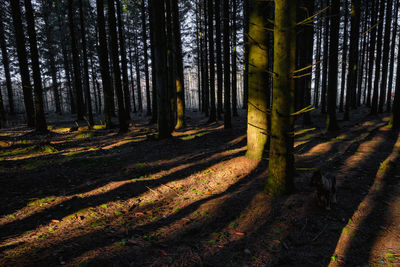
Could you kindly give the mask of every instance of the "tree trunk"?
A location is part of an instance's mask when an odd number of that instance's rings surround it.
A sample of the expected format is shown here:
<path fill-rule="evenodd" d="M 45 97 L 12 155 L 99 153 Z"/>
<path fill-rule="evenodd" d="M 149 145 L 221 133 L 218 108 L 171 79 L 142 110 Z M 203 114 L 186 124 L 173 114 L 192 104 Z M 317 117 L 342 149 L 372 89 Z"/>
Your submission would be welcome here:
<path fill-rule="evenodd" d="M 243 20 L 244 18 L 243 25 L 243 40 L 244 44 L 243 45 L 244 53 L 243 58 L 244 56 L 243 77 L 243 109 L 247 109 L 248 107 L 248 96 L 249 92 L 248 91 L 249 86 L 248 82 L 249 74 L 249 40 L 248 36 L 249 32 L 249 0 L 244 0 L 243 5 Z M 217 35 L 218 37 L 218 32 Z"/>
<path fill-rule="evenodd" d="M 396 79 L 395 94 L 394 98 L 392 111 L 390 120 L 389 125 L 394 131 L 399 131 L 400 129 L 400 74 L 400 56 L 398 56 L 397 59 L 397 72 Z M 400 42 L 398 46 L 398 51 L 400 51 Z"/>
<path fill-rule="evenodd" d="M 153 124 L 157 122 L 157 114 L 158 116 L 157 107 L 157 100 L 156 79 L 156 75 L 155 68 L 152 67 L 152 117 L 150 123 Z M 150 40 L 151 58 L 151 62 L 153 66 L 155 61 L 154 56 L 154 46 L 153 31 L 152 27 L 149 28 L 150 32 Z M 154 24 L 153 20 L 152 9 L 150 4 L 148 4 L 149 15 L 149 19 L 150 25 Z"/>
<path fill-rule="evenodd" d="M 4 19 L 2 15 L 2 11 L 0 11 L 0 45 L 2 56 L 2 62 L 3 64 L 6 81 L 7 93 L 8 99 L 9 111 L 10 115 L 15 115 L 14 100 L 12 88 L 10 71 L 9 60 L 7 49 L 7 46 L 5 36 L 4 27 L 3 23 Z"/>
<path fill-rule="evenodd" d="M 371 109 L 370 114 L 373 115 L 377 114 L 378 110 L 378 103 L 379 85 L 381 72 L 380 72 L 382 65 L 381 66 L 382 52 L 382 43 L 383 27 L 385 3 L 387 1 L 381 0 L 380 3 L 379 19 L 380 23 L 378 26 L 377 45 L 376 59 L 375 66 L 374 86 L 373 93 Z"/>
<path fill-rule="evenodd" d="M 215 5 L 215 31 L 216 37 L 215 41 L 216 45 L 216 57 L 217 79 L 217 119 L 220 120 L 222 119 L 222 112 L 223 107 L 222 103 L 223 85 L 223 77 L 222 58 L 221 35 L 221 2 L 216 0 Z M 244 3 L 245 5 L 248 1 L 249 0 L 245 0 Z"/>
<path fill-rule="evenodd" d="M 25 10 L 26 14 L 27 28 L 29 39 L 30 52 L 33 75 L 34 85 L 35 114 L 35 123 L 36 131 L 39 132 L 44 133 L 48 131 L 45 116 L 43 104 L 43 92 L 39 61 L 39 56 L 37 46 L 37 41 L 35 28 L 35 24 L 31 0 L 25 0 Z"/>
<path fill-rule="evenodd" d="M 213 18 L 214 14 L 214 9 L 213 2 L 215 1 L 209 0 L 208 0 L 208 4 L 207 8 L 208 14 L 207 18 L 208 20 L 208 29 L 209 61 L 209 74 L 210 72 L 209 81 L 210 103 L 210 116 L 208 122 L 212 122 L 216 121 L 216 110 L 215 87 L 215 66 L 214 43 L 214 30 L 213 26 L 214 20 Z"/>
<path fill-rule="evenodd" d="M 357 87 L 358 56 L 359 34 L 360 24 L 360 5 L 359 0 L 352 0 L 351 23 L 350 42 L 349 57 L 349 61 L 346 94 L 346 100 L 344 116 L 344 120 L 350 120 L 349 114 L 350 106 L 353 103 L 354 93 Z"/>
<path fill-rule="evenodd" d="M 80 24 L 81 36 L 82 44 L 83 56 L 84 74 L 85 78 L 84 79 L 84 83 L 86 95 L 86 102 L 88 114 L 89 127 L 90 127 L 95 124 L 94 123 L 92 109 L 91 97 L 89 79 L 88 63 L 88 59 L 86 47 L 86 32 L 84 20 L 83 8 L 83 4 L 82 1 L 84 0 L 79 0 L 79 4 Z"/>
<path fill-rule="evenodd" d="M 126 119 L 126 111 L 124 105 L 122 84 L 121 81 L 121 74 L 119 62 L 118 45 L 118 41 L 116 29 L 115 9 L 114 4 L 114 0 L 108 0 L 108 28 L 110 37 L 111 59 L 112 57 L 114 76 L 114 82 L 117 99 L 118 108 L 119 128 L 120 132 L 128 132 L 128 125 Z"/>
<path fill-rule="evenodd" d="M 181 38 L 180 20 L 178 4 L 178 0 L 172 0 L 172 9 L 173 29 L 174 37 L 176 52 L 176 90 L 177 98 L 176 102 L 177 106 L 177 121 L 175 129 L 179 129 L 185 126 L 185 91 L 183 67 L 183 60 Z M 214 101 L 215 103 L 215 96 Z"/>
<path fill-rule="evenodd" d="M 249 61 L 248 78 L 249 87 L 248 85 L 248 120 L 247 127 L 247 151 L 246 156 L 253 159 L 261 160 L 267 148 L 268 134 L 267 127 L 269 103 L 267 101 L 269 93 L 268 86 L 268 80 L 265 71 L 268 66 L 268 33 L 265 27 L 267 24 L 267 19 L 265 15 L 268 8 L 268 2 L 263 1 L 251 0 L 250 5 L 249 28 L 248 48 L 249 48 L 248 57 Z"/>
<path fill-rule="evenodd" d="M 237 5 L 237 1 L 235 0 L 231 0 L 233 1 L 232 6 L 233 6 L 232 19 L 232 26 L 231 30 L 232 36 L 232 85 L 232 115 L 236 117 L 237 115 L 238 117 L 237 106 L 237 54 L 237 35 L 236 37 L 237 32 L 236 25 L 237 25 L 236 21 Z"/>
<path fill-rule="evenodd" d="M 329 58 L 329 52 L 328 54 L 329 48 L 329 17 L 325 17 L 324 22 L 324 28 L 323 57 L 323 62 L 322 77 L 321 98 L 321 111 L 324 115 L 326 112 L 326 103 L 327 83 L 328 68 Z M 328 0 L 327 0 L 326 1 L 327 6 L 329 2 Z"/>
<path fill-rule="evenodd" d="M 83 96 L 82 93 L 81 75 L 79 55 L 77 47 L 74 27 L 73 8 L 73 0 L 68 0 L 68 9 L 69 25 L 71 36 L 71 45 L 73 61 L 73 69 L 75 84 L 76 95 L 77 111 L 77 120 L 80 121 L 84 120 Z"/>
<path fill-rule="evenodd" d="M 104 13 L 104 4 L 103 0 L 96 0 L 97 15 L 97 19 L 99 46 L 98 52 L 101 75 L 102 79 L 102 83 L 104 100 L 104 108 L 106 127 L 108 129 L 112 128 L 112 123 L 111 119 L 112 115 L 112 101 L 113 101 L 111 92 L 112 88 L 111 84 L 110 71 L 108 57 L 108 52 L 105 26 Z"/>
<path fill-rule="evenodd" d="M 341 78 L 341 87 L 339 105 L 339 112 L 343 112 L 344 102 L 344 96 L 345 88 L 346 82 L 345 84 L 346 79 L 347 61 L 348 31 L 348 0 L 345 0 L 344 5 L 344 26 L 343 35 L 342 62 L 341 71 L 342 69 Z"/>
<path fill-rule="evenodd" d="M 391 0 L 387 0 L 386 14 L 385 31 L 384 37 L 383 54 L 383 58 L 385 61 L 389 58 L 390 46 L 391 25 L 392 15 L 392 5 L 393 1 Z M 386 64 L 382 64 L 382 77 L 381 81 L 380 90 L 379 102 L 378 111 L 379 113 L 383 113 L 384 106 L 386 98 L 387 79 L 388 73 L 388 64 L 384 63 Z"/>
<path fill-rule="evenodd" d="M 390 56 L 389 71 L 388 91 L 387 96 L 387 101 L 386 112 L 390 112 L 391 110 L 392 87 L 393 85 L 394 67 L 395 51 L 397 32 L 398 22 L 397 24 L 398 18 L 399 0 L 396 0 L 395 5 L 395 12 L 393 22 L 393 28 L 392 35 L 391 39 L 392 39 Z"/>
<path fill-rule="evenodd" d="M 142 30 L 143 47 L 144 53 L 144 66 L 145 76 L 146 96 L 146 107 L 147 111 L 146 115 L 151 117 L 151 102 L 150 97 L 149 78 L 148 57 L 147 41 L 146 24 L 145 4 L 145 0 L 142 0 L 141 6 Z"/>
<path fill-rule="evenodd" d="M 228 129 L 232 128 L 231 117 L 231 112 L 230 89 L 230 43 L 229 41 L 230 37 L 229 14 L 229 0 L 223 0 L 223 40 L 224 62 L 224 106 L 225 110 L 224 115 L 224 128 Z"/>
<path fill-rule="evenodd" d="M 338 54 L 339 36 L 340 14 L 340 0 L 332 0 L 330 16 L 331 17 L 330 38 L 330 48 L 329 53 L 330 57 L 329 62 L 328 90 L 328 112 L 327 127 L 328 131 L 334 131 L 339 128 L 337 124 L 336 117 L 336 102 L 337 98 L 338 76 Z"/>
<path fill-rule="evenodd" d="M 121 5 L 120 0 L 116 0 L 117 14 L 118 29 L 119 37 L 119 44 L 121 59 L 122 77 L 122 81 L 123 85 L 122 86 L 123 90 L 124 102 L 125 106 L 126 118 L 128 120 L 130 119 L 130 115 L 131 107 L 130 103 L 129 82 L 128 78 L 127 61 L 126 57 L 125 38 L 124 29 L 123 16 L 121 12 Z"/>
<path fill-rule="evenodd" d="M 367 99 L 366 103 L 367 107 L 371 107 L 371 94 L 373 82 L 374 58 L 375 60 L 375 50 L 376 40 L 377 26 L 375 26 L 370 32 L 370 39 L 369 56 L 368 77 L 367 98 Z M 371 26 L 375 25 L 377 22 L 378 9 L 379 0 L 374 0 L 372 1 L 371 10 Z"/>
<path fill-rule="evenodd" d="M 11 11 L 13 22 L 16 44 L 18 61 L 19 65 L 22 84 L 22 87 L 24 98 L 25 109 L 27 117 L 27 123 L 28 127 L 35 127 L 35 114 L 33 102 L 32 88 L 30 80 L 26 50 L 25 43 L 25 37 L 23 29 L 22 20 L 21 10 L 19 5 L 20 1 L 10 1 Z"/>
<path fill-rule="evenodd" d="M 294 111 L 294 83 L 293 74 L 295 67 L 295 59 L 296 41 L 296 0 L 281 0 L 275 2 L 275 18 L 274 41 L 274 67 L 273 96 L 271 130 L 271 141 L 269 165 L 268 176 L 265 191 L 275 196 L 291 192 L 294 188 L 293 178 L 294 174 L 294 162 L 293 147 L 294 139 L 293 135 L 294 127 L 294 117 L 291 115 Z"/>
<path fill-rule="evenodd" d="M 150 4 L 152 9 L 153 23 L 151 24 L 154 43 L 154 58 L 155 60 L 152 67 L 155 68 L 156 77 L 158 112 L 158 124 L 159 138 L 167 138 L 171 136 L 172 126 L 171 128 L 172 123 L 170 120 L 170 115 L 169 90 L 167 82 L 168 78 L 167 61 L 167 46 L 165 28 L 165 23 L 161 23 L 155 26 L 155 21 L 165 22 L 165 9 L 164 4 L 160 4 L 158 0 L 150 0 Z"/>

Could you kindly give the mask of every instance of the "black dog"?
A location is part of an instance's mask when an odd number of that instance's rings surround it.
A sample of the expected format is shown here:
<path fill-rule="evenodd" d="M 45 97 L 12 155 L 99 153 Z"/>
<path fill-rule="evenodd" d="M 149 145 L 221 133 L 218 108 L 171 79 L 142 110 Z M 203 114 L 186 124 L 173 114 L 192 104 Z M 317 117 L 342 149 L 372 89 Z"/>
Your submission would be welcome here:
<path fill-rule="evenodd" d="M 311 180 L 311 185 L 316 187 L 316 195 L 318 203 L 320 206 L 325 207 L 326 211 L 331 209 L 331 203 L 336 203 L 336 177 L 329 173 L 322 174 L 320 170 L 318 170 L 313 173 Z"/>

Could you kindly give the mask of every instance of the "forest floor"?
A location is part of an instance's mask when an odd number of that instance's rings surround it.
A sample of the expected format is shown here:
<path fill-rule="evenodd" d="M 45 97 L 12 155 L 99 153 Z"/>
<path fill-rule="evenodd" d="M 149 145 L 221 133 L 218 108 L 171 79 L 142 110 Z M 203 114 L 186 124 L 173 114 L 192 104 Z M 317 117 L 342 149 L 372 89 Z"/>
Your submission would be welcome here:
<path fill-rule="evenodd" d="M 47 135 L 37 135 L 21 125 L 0 130 L 0 266 L 158 266 L 162 265 L 185 266 L 195 265 L 208 266 L 400 266 L 400 138 L 387 128 L 388 114 L 374 117 L 367 116 L 368 110 L 362 108 L 351 113 L 351 122 L 339 122 L 341 129 L 334 133 L 325 133 L 323 116 L 317 111 L 313 111 L 313 126 L 307 128 L 297 124 L 295 134 L 296 194 L 273 199 L 263 193 L 267 162 L 254 162 L 244 157 L 246 149 L 246 118 L 244 113 L 233 119 L 233 130 L 225 130 L 221 122 L 210 124 L 197 112 L 188 112 L 188 126 L 167 140 L 156 140 L 156 128 L 147 126 L 144 117 L 134 117 L 135 123 L 127 134 L 118 134 L 117 130 L 105 130 L 98 124 L 93 131 L 81 126 L 77 132 L 69 132 L 73 119 L 50 118 L 51 132 Z M 337 176 L 338 201 L 329 212 L 319 208 L 315 201 L 313 188 L 309 186 L 310 176 L 317 167 Z"/>

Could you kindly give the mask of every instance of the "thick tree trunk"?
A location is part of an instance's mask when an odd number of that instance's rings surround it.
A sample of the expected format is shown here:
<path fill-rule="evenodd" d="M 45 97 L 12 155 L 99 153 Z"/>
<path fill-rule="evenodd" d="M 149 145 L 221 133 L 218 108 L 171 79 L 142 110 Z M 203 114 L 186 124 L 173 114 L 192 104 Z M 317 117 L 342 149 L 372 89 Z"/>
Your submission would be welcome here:
<path fill-rule="evenodd" d="M 156 79 L 156 75 L 155 68 L 152 67 L 152 117 L 150 121 L 151 125 L 157 122 L 157 118 L 158 114 L 157 109 L 157 100 Z M 154 55 L 154 42 L 153 29 L 151 26 L 149 29 L 150 35 L 150 40 L 151 58 L 151 62 L 154 66 L 154 60 L 155 62 Z M 149 3 L 148 7 L 149 13 L 149 19 L 150 25 L 154 25 L 151 5 Z"/>
<path fill-rule="evenodd" d="M 165 22 L 165 9 L 164 4 L 160 4 L 158 0 L 150 0 L 150 4 L 152 9 L 153 23 L 151 24 L 154 43 L 154 58 L 155 60 L 152 67 L 155 68 L 156 77 L 158 112 L 158 124 L 159 138 L 167 138 L 171 136 L 172 127 L 172 123 L 170 120 L 170 113 L 171 113 L 169 100 L 170 100 L 169 94 L 170 94 L 167 81 L 168 80 L 167 59 L 167 46 L 165 28 L 165 23 L 161 23 L 155 26 L 155 21 Z"/>
<path fill-rule="evenodd" d="M 390 120 L 389 125 L 394 131 L 399 131 L 400 129 L 400 74 L 400 56 L 398 56 L 397 61 L 397 73 L 396 77 L 395 94 L 394 98 L 392 111 Z M 398 46 L 398 51 L 400 51 L 400 42 Z"/>
<path fill-rule="evenodd" d="M 16 41 L 17 54 L 20 72 L 22 84 L 22 88 L 24 97 L 25 110 L 27 118 L 27 123 L 28 127 L 35 127 L 35 112 L 33 102 L 32 88 L 30 78 L 26 51 L 25 42 L 25 37 L 23 29 L 22 21 L 22 17 L 21 10 L 19 5 L 20 1 L 10 1 L 11 11 L 13 22 L 14 30 Z"/>
<path fill-rule="evenodd" d="M 265 71 L 268 66 L 268 33 L 265 28 L 267 21 L 265 14 L 268 9 L 268 3 L 264 1 L 251 0 L 250 4 L 249 29 L 249 36 L 248 40 L 249 52 L 248 56 L 249 60 L 248 80 L 249 84 L 248 89 L 248 101 L 247 146 L 247 151 L 246 156 L 253 159 L 261 160 L 267 150 L 268 132 L 268 112 L 269 104 L 267 101 L 269 93 L 268 86 L 268 80 Z"/>
<path fill-rule="evenodd" d="M 271 142 L 268 175 L 265 191 L 273 195 L 282 195 L 293 191 L 294 187 L 293 179 L 294 173 L 294 162 L 293 147 L 294 139 L 293 135 L 294 121 L 294 117 L 291 115 L 294 111 L 294 83 L 293 74 L 295 67 L 295 59 L 296 41 L 296 0 L 281 0 L 275 2 L 275 17 L 274 40 L 274 64 L 273 97 L 271 125 Z"/>

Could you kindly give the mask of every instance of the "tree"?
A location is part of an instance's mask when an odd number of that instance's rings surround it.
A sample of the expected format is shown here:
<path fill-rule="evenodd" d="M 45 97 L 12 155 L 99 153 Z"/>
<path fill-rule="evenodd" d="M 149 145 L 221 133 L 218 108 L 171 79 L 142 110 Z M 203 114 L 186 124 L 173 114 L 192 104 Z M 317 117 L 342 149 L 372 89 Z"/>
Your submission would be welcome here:
<path fill-rule="evenodd" d="M 123 23 L 123 18 L 121 10 L 121 5 L 120 0 L 116 0 L 117 14 L 118 29 L 120 50 L 121 57 L 122 79 L 122 84 L 124 100 L 125 108 L 126 119 L 130 120 L 130 109 L 131 111 L 130 103 L 129 82 L 128 78 L 126 53 L 125 44 L 125 37 Z"/>
<path fill-rule="evenodd" d="M 222 58 L 221 37 L 221 18 L 220 20 L 221 14 L 221 2 L 216 0 L 215 5 L 215 32 L 216 40 L 215 38 L 216 52 L 216 57 L 217 79 L 217 119 L 221 121 L 222 115 L 222 108 L 223 80 Z M 247 0 L 243 2 L 248 2 Z"/>
<path fill-rule="evenodd" d="M 380 71 L 381 67 L 382 51 L 382 47 L 383 23 L 384 17 L 385 1 L 383 0 L 380 1 L 376 1 L 381 4 L 380 5 L 379 12 L 379 17 L 380 23 L 378 26 L 377 47 L 375 66 L 375 71 L 373 93 L 371 108 L 371 112 L 370 110 L 371 115 L 373 115 L 377 114 L 378 110 L 378 103 L 379 85 L 381 72 Z"/>
<path fill-rule="evenodd" d="M 244 62 L 243 71 L 243 109 L 247 109 L 248 101 L 248 77 L 249 71 L 248 73 L 249 65 L 249 40 L 248 36 L 249 32 L 249 1 L 245 0 L 243 3 L 243 35 Z"/>
<path fill-rule="evenodd" d="M 185 96 L 184 92 L 185 88 L 184 81 L 183 64 L 183 60 L 181 38 L 181 33 L 179 15 L 178 0 L 172 0 L 172 8 L 173 30 L 175 43 L 176 53 L 176 73 L 175 75 L 176 79 L 177 109 L 176 114 L 177 112 L 177 121 L 175 129 L 181 129 L 185 124 Z M 215 95 L 214 97 L 214 103 L 215 101 Z M 215 103 L 214 108 L 215 110 Z"/>
<path fill-rule="evenodd" d="M 395 49 L 396 40 L 398 23 L 397 23 L 399 4 L 399 0 L 396 0 L 395 5 L 395 11 L 393 23 L 392 40 L 390 56 L 389 71 L 389 75 L 387 99 L 386 112 L 390 112 L 391 110 L 392 87 L 393 83 L 394 69 Z"/>
<path fill-rule="evenodd" d="M 24 31 L 23 30 L 21 10 L 20 11 L 19 1 L 13 1 L 11 0 L 10 3 L 12 14 L 14 30 L 16 41 L 17 55 L 18 59 L 23 91 L 24 98 L 25 110 L 27 117 L 27 123 L 28 127 L 35 127 L 35 114 L 33 102 L 32 89 L 29 72 L 26 52 Z"/>
<path fill-rule="evenodd" d="M 208 0 L 208 4 L 207 8 L 208 14 L 208 30 L 209 52 L 209 60 L 210 66 L 209 64 L 210 72 L 209 80 L 210 86 L 209 84 L 210 92 L 210 116 L 208 122 L 212 122 L 216 121 L 216 115 L 215 82 L 215 66 L 214 45 L 214 39 L 213 20 L 214 10 L 213 6 L 213 2 L 212 0 Z"/>
<path fill-rule="evenodd" d="M 7 46 L 5 36 L 4 27 L 3 23 L 4 19 L 2 14 L 2 10 L 0 10 L 0 45 L 2 56 L 2 62 L 3 64 L 6 81 L 7 93 L 8 98 L 9 110 L 10 115 L 14 115 L 15 114 L 14 103 L 14 99 L 12 90 L 11 79 L 10 71 L 9 58 L 7 50 Z"/>
<path fill-rule="evenodd" d="M 167 84 L 167 52 L 165 26 L 164 28 L 165 23 L 155 25 L 155 21 L 165 22 L 165 10 L 164 4 L 160 4 L 158 0 L 150 0 L 150 4 L 152 9 L 152 19 L 153 23 L 151 25 L 154 44 L 154 62 L 152 62 L 152 68 L 155 68 L 157 92 L 158 116 L 158 124 L 159 138 L 167 138 L 171 136 L 172 126 L 171 128 L 172 123 L 170 120 L 170 115 L 169 90 Z"/>
<path fill-rule="evenodd" d="M 333 131 L 338 129 L 336 118 L 337 86 L 338 88 L 338 54 L 339 36 L 340 14 L 340 0 L 332 0 L 330 16 L 331 17 L 330 38 L 330 49 L 329 53 L 330 57 L 329 62 L 328 90 L 328 110 L 327 127 L 328 131 Z"/>
<path fill-rule="evenodd" d="M 371 107 L 371 93 L 373 82 L 373 74 L 375 53 L 376 35 L 377 31 L 375 26 L 371 31 L 370 36 L 369 51 L 368 62 L 369 60 L 368 73 L 367 97 L 367 99 L 366 103 L 367 107 Z M 372 1 L 371 10 L 371 26 L 376 25 L 377 21 L 377 5 L 379 2 L 379 0 L 374 0 Z"/>
<path fill-rule="evenodd" d="M 294 83 L 293 74 L 295 66 L 295 59 L 296 39 L 296 0 L 282 0 L 275 2 L 274 52 L 273 101 L 272 107 L 271 128 L 271 137 L 269 167 L 267 181 L 265 190 L 272 195 L 281 195 L 292 191 L 294 187 L 293 179 L 294 173 L 293 138 L 294 118 L 292 115 L 294 112 Z"/>
<path fill-rule="evenodd" d="M 341 78 L 341 87 L 339 105 L 339 112 L 343 112 L 344 102 L 344 96 L 345 88 L 346 82 L 345 84 L 346 79 L 347 61 L 347 53 L 348 33 L 348 0 L 345 0 L 344 3 L 343 9 L 344 13 L 344 24 L 343 37 L 342 58 L 342 62 L 341 71 L 342 69 Z"/>
<path fill-rule="evenodd" d="M 60 97 L 58 88 L 57 73 L 55 54 L 56 54 L 54 47 L 54 38 L 53 34 L 54 30 L 50 22 L 50 18 L 52 7 L 51 2 L 42 0 L 42 12 L 44 21 L 44 25 L 46 37 L 46 41 L 48 48 L 48 52 L 47 54 L 50 65 L 50 69 L 52 81 L 53 93 L 55 101 L 56 113 L 61 114 L 62 113 Z"/>
<path fill-rule="evenodd" d="M 118 40 L 116 30 L 115 8 L 114 4 L 114 0 L 108 0 L 108 27 L 110 39 L 110 43 L 111 57 L 113 64 L 114 79 L 115 91 L 116 91 L 118 108 L 119 128 L 120 132 L 124 132 L 128 131 L 128 125 L 126 121 L 127 117 L 124 105 L 123 94 L 121 79 L 121 73 L 119 63 L 118 44 Z"/>
<path fill-rule="evenodd" d="M 224 118 L 224 128 L 228 129 L 232 128 L 231 117 L 231 112 L 230 89 L 230 45 L 229 41 L 230 37 L 229 14 L 229 0 L 223 0 L 223 40 L 224 62 L 224 105 L 225 109 Z"/>
<path fill-rule="evenodd" d="M 89 123 L 89 127 L 91 127 L 94 123 L 92 109 L 91 97 L 89 81 L 88 60 L 86 45 L 86 33 L 83 10 L 83 6 L 82 1 L 84 0 L 79 0 L 79 8 L 80 22 L 81 34 L 82 46 L 83 54 L 84 76 L 84 82 L 86 98 L 86 102 L 88 113 L 89 118 L 88 119 Z"/>
<path fill-rule="evenodd" d="M 328 69 L 329 57 L 329 53 L 328 55 L 329 47 L 329 17 L 325 17 L 324 22 L 324 26 L 323 55 L 322 78 L 321 95 L 321 111 L 323 114 L 326 113 L 326 102 L 327 82 Z M 328 1 L 330 0 L 326 0 L 326 4 L 328 5 Z"/>
<path fill-rule="evenodd" d="M 37 132 L 44 133 L 48 131 L 44 112 L 43 101 L 43 92 L 39 61 L 39 57 L 37 45 L 35 26 L 33 11 L 31 3 L 31 0 L 24 0 L 25 6 L 28 33 L 32 68 L 33 72 L 34 88 L 35 97 L 34 95 L 35 105 L 35 127 Z"/>
<path fill-rule="evenodd" d="M 398 56 L 397 59 L 397 73 L 396 77 L 395 94 L 394 98 L 392 111 L 390 120 L 389 125 L 389 127 L 391 127 L 393 131 L 399 131 L 400 129 L 400 74 L 400 56 Z M 397 48 L 400 49 L 400 43 Z"/>
<path fill-rule="evenodd" d="M 390 50 L 391 23 L 392 17 L 392 5 L 393 1 L 391 0 L 387 0 L 386 16 L 385 29 L 384 39 L 383 50 L 383 59 L 388 59 Z M 380 87 L 380 93 L 378 111 L 380 113 L 384 112 L 383 111 L 384 106 L 386 98 L 387 79 L 388 75 L 388 64 L 382 64 L 382 77 Z"/>
<path fill-rule="evenodd" d="M 141 9 L 142 29 L 143 49 L 144 51 L 144 63 L 145 69 L 144 67 L 145 75 L 146 96 L 146 98 L 147 108 L 146 106 L 147 111 L 146 115 L 149 116 L 151 115 L 151 102 L 150 98 L 149 79 L 148 56 L 147 42 L 146 23 L 145 1 L 146 0 L 142 0 L 141 5 Z"/>
<path fill-rule="evenodd" d="M 71 45 L 73 61 L 73 67 L 74 81 L 76 93 L 77 115 L 77 120 L 80 121 L 84 120 L 83 97 L 82 92 L 81 75 L 79 54 L 78 51 L 76 41 L 74 22 L 73 0 L 68 0 L 68 11 L 69 25 L 71 36 Z"/>
<path fill-rule="evenodd" d="M 232 115 L 236 117 L 237 115 L 238 117 L 237 106 L 237 54 L 237 35 L 236 37 L 237 31 L 236 15 L 237 11 L 237 2 L 236 0 L 232 0 L 232 9 L 233 7 L 232 16 L 232 25 L 231 29 L 232 35 L 232 84 Z"/>
<path fill-rule="evenodd" d="M 248 101 L 247 146 L 247 151 L 246 156 L 254 159 L 261 160 L 267 148 L 268 132 L 267 133 L 268 124 L 267 126 L 269 104 L 267 100 L 270 92 L 268 91 L 266 71 L 268 64 L 268 33 L 266 29 L 267 21 L 265 14 L 268 9 L 268 2 L 255 0 L 251 0 L 249 4 L 250 9 L 249 16 L 248 49 L 249 47 L 248 56 L 249 63 L 248 76 Z"/>
<path fill-rule="evenodd" d="M 104 100 L 104 108 L 106 127 L 108 129 L 112 128 L 112 123 L 111 119 L 112 113 L 112 104 L 110 103 L 114 100 L 111 97 L 111 92 L 112 88 L 109 68 L 108 53 L 105 25 L 104 14 L 104 4 L 103 0 L 96 0 L 97 16 L 98 37 L 99 41 L 98 53 L 101 73 L 103 90 Z"/>

